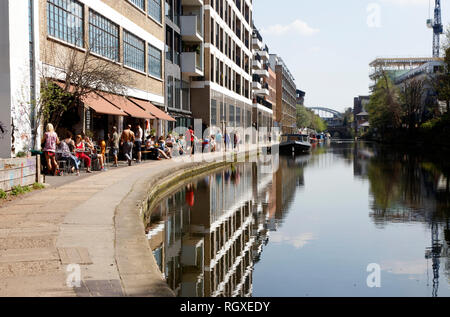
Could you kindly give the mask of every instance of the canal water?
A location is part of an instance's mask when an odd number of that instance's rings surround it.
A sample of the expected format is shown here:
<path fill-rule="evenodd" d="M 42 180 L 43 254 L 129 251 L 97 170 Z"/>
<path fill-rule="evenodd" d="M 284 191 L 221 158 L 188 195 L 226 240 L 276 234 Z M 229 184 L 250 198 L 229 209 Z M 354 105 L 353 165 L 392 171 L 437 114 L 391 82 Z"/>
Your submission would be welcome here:
<path fill-rule="evenodd" d="M 450 162 L 438 158 L 430 159 L 414 153 L 378 147 L 372 144 L 347 142 L 343 141 L 316 147 L 310 155 L 295 157 L 281 157 L 267 164 L 241 163 L 198 178 L 161 201 L 151 213 L 146 230 L 147 237 L 163 276 L 178 296 L 261 296 L 266 297 L 353 296 L 450 296 L 450 191 L 449 186 Z"/>

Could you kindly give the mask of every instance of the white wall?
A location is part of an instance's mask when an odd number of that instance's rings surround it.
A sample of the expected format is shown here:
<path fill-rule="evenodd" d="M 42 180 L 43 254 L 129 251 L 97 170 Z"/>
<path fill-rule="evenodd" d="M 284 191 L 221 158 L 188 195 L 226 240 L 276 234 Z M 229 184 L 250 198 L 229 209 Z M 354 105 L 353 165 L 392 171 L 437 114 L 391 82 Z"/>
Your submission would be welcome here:
<path fill-rule="evenodd" d="M 29 49 L 29 22 L 28 13 L 29 11 L 28 0 L 9 0 L 9 9 L 10 19 L 9 23 L 10 49 L 10 61 L 11 105 L 11 115 L 14 122 L 15 128 L 14 134 L 15 138 L 15 154 L 30 147 L 31 137 L 30 114 L 30 72 Z"/>
<path fill-rule="evenodd" d="M 11 151 L 11 143 L 10 124 L 11 120 L 10 115 L 10 106 L 11 102 L 10 85 L 9 44 L 9 1 L 0 1 L 0 121 L 3 131 L 0 129 L 0 158 L 9 158 Z"/>
<path fill-rule="evenodd" d="M 9 0 L 5 1 L 0 1 L 0 120 L 7 132 L 0 135 L 0 157 L 8 158 L 14 155 L 12 152 L 14 148 L 16 153 L 23 150 L 26 145 L 28 145 L 31 138 L 31 133 L 29 116 L 30 112 L 30 94 L 29 49 L 28 24 L 28 0 Z M 11 122 L 14 122 L 15 127 L 14 132 L 15 141 L 12 147 L 11 143 L 12 127 Z"/>

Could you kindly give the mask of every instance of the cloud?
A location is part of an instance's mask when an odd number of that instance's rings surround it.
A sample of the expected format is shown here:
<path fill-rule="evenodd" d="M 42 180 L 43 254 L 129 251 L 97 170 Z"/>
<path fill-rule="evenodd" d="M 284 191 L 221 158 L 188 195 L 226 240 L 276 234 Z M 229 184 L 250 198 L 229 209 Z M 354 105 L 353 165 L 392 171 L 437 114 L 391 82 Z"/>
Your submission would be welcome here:
<path fill-rule="evenodd" d="M 312 27 L 302 20 L 297 19 L 289 24 L 285 25 L 279 24 L 271 25 L 266 28 L 262 28 L 262 33 L 269 35 L 273 35 L 277 36 L 289 34 L 294 33 L 304 36 L 311 36 L 321 31 Z"/>
<path fill-rule="evenodd" d="M 283 234 L 277 233 L 272 233 L 270 236 L 270 242 L 275 243 L 285 243 L 293 246 L 298 249 L 302 248 L 308 243 L 313 240 L 314 240 L 314 236 L 313 233 L 304 233 L 296 237 L 290 237 L 281 235 Z"/>
<path fill-rule="evenodd" d="M 424 5 L 428 6 L 429 2 L 429 0 L 381 0 L 382 3 L 386 3 L 387 4 L 403 6 L 420 5 Z M 433 2 L 433 9 L 434 7 L 434 0 Z"/>

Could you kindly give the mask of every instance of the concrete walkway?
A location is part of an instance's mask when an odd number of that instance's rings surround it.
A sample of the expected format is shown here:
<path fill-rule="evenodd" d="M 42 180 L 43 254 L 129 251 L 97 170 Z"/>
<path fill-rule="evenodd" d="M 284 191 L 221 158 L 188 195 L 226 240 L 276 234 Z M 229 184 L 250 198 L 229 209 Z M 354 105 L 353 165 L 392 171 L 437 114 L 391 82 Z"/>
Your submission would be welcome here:
<path fill-rule="evenodd" d="M 216 161 L 222 154 L 217 153 L 210 156 L 215 162 L 185 162 L 173 160 L 169 161 L 154 161 L 101 173 L 66 184 L 34 193 L 0 209 L 0 296 L 174 296 L 162 278 L 144 233 L 143 212 L 148 202 L 148 197 L 154 194 L 161 186 L 162 180 L 175 182 L 190 173 L 216 167 L 224 164 L 223 160 Z M 76 275 L 79 266 L 81 281 L 80 287 L 68 287 L 65 280 Z"/>

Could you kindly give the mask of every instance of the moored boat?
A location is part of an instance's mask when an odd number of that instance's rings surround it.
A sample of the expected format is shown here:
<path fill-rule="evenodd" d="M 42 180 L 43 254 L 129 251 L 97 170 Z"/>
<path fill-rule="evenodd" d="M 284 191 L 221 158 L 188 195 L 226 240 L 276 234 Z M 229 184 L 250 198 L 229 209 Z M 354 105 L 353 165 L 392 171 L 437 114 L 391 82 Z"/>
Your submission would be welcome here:
<path fill-rule="evenodd" d="M 309 153 L 311 150 L 311 145 L 310 140 L 308 135 L 300 134 L 285 134 L 287 135 L 282 135 L 282 139 L 280 145 L 279 144 L 280 149 L 280 153 L 285 154 L 296 154 Z"/>

